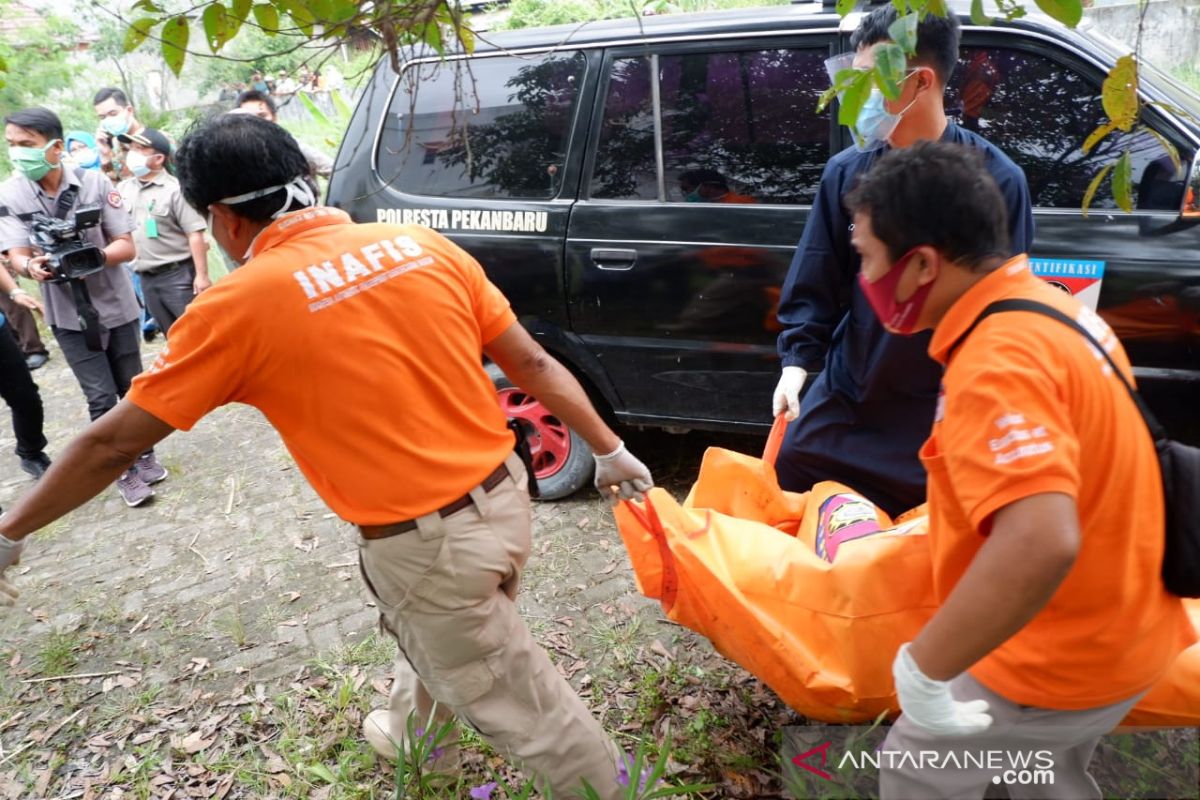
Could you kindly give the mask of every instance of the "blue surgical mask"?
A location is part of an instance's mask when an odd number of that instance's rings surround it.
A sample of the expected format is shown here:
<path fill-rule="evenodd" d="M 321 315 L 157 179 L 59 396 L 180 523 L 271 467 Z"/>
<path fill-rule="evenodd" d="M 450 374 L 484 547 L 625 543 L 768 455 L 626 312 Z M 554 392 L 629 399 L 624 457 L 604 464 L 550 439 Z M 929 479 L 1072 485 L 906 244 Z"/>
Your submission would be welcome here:
<path fill-rule="evenodd" d="M 114 117 L 105 117 L 102 122 L 101 125 L 105 132 L 113 136 L 119 136 L 128 132 L 130 125 L 130 116 L 127 109 L 124 114 L 118 115 Z"/>
<path fill-rule="evenodd" d="M 96 150 L 89 148 L 81 148 L 71 152 L 71 159 L 80 167 L 86 169 L 92 169 L 98 167 L 100 162 L 99 154 Z"/>
<path fill-rule="evenodd" d="M 856 139 L 856 146 L 860 152 L 868 152 L 884 147 L 896 129 L 904 115 L 916 101 L 916 96 L 901 112 L 893 113 L 887 110 L 885 97 L 876 86 L 872 91 L 859 113 L 855 123 Z"/>

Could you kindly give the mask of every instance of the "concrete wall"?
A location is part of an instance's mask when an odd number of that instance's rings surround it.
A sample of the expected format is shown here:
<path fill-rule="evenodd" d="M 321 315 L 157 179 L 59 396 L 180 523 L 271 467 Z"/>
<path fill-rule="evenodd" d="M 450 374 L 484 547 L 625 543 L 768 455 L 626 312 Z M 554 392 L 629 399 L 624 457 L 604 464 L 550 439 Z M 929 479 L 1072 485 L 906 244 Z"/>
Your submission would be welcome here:
<path fill-rule="evenodd" d="M 1200 0 L 1152 0 L 1148 5 L 1142 37 L 1143 58 L 1156 66 L 1171 69 L 1189 66 L 1200 71 Z M 1090 19 L 1102 33 L 1132 48 L 1135 44 L 1140 11 L 1138 2 L 1105 2 L 1097 0 L 1096 5 L 1085 10 L 1085 18 Z"/>

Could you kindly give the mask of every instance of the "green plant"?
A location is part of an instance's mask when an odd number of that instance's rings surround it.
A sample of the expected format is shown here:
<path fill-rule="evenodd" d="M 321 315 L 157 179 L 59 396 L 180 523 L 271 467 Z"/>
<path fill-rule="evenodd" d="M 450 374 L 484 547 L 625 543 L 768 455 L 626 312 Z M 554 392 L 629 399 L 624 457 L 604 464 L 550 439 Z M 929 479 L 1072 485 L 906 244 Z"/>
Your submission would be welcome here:
<path fill-rule="evenodd" d="M 39 653 L 42 675 L 49 677 L 63 675 L 76 665 L 75 649 L 80 645 L 80 639 L 76 634 L 68 632 L 52 632 Z"/>

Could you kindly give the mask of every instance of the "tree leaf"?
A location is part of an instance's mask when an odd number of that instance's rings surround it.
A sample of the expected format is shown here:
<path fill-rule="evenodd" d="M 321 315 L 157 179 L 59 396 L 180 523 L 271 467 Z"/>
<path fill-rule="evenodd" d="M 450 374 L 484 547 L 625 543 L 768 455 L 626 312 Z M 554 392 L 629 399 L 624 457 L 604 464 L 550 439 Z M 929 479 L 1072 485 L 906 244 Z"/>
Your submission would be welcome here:
<path fill-rule="evenodd" d="M 460 24 L 454 27 L 456 33 L 462 46 L 464 52 L 469 54 L 475 52 L 476 42 L 475 32 L 466 24 Z"/>
<path fill-rule="evenodd" d="M 316 20 L 306 0 L 282 0 L 282 4 L 300 32 L 307 37 L 311 37 Z"/>
<path fill-rule="evenodd" d="M 1133 208 L 1132 199 L 1132 162 L 1128 148 L 1116 162 L 1112 176 L 1112 185 L 1113 195 L 1119 207 L 1127 213 L 1131 213 Z"/>
<path fill-rule="evenodd" d="M 130 8 L 131 11 L 144 11 L 151 14 L 160 14 L 164 13 L 161 7 L 160 7 L 152 0 L 138 0 Z"/>
<path fill-rule="evenodd" d="M 186 50 L 190 33 L 187 16 L 179 15 L 168 20 L 163 26 L 161 34 L 162 42 L 162 55 L 167 64 L 174 74 L 178 77 L 182 70 L 186 56 Z"/>
<path fill-rule="evenodd" d="M 1035 0 L 1038 7 L 1046 14 L 1072 28 L 1076 27 L 1081 20 L 1083 9 L 1081 0 Z"/>
<path fill-rule="evenodd" d="M 0 72 L 8 72 L 8 64 L 6 59 L 2 56 L 0 56 Z"/>
<path fill-rule="evenodd" d="M 308 0 L 308 8 L 314 19 L 324 22 L 331 21 L 334 15 L 334 4 L 333 0 Z"/>
<path fill-rule="evenodd" d="M 226 18 L 226 12 L 224 6 L 219 2 L 214 2 L 206 7 L 202 15 L 202 21 L 205 33 L 211 52 L 217 53 L 229 37 L 229 30 Z"/>
<path fill-rule="evenodd" d="M 1126 55 L 1121 57 L 1109 72 L 1102 85 L 1102 105 L 1114 125 L 1125 131 L 1130 131 L 1139 116 L 1138 81 L 1137 64 L 1133 55 Z"/>
<path fill-rule="evenodd" d="M 253 6 L 253 12 L 256 22 L 261 29 L 268 34 L 273 35 L 279 30 L 279 14 L 275 7 L 268 3 L 258 3 Z"/>
<path fill-rule="evenodd" d="M 1082 201 L 1082 217 L 1087 218 L 1089 208 L 1101 184 L 1110 171 L 1113 169 L 1114 164 L 1109 164 L 1094 176 L 1086 191 Z"/>
<path fill-rule="evenodd" d="M 839 98 L 839 113 L 838 118 L 839 124 L 854 128 L 859 114 L 870 94 L 872 87 L 872 71 L 861 71 L 854 79 Z"/>
<path fill-rule="evenodd" d="M 898 17 L 904 16 L 908 10 L 907 0 L 891 0 L 892 4 L 896 11 Z"/>
<path fill-rule="evenodd" d="M 854 8 L 856 4 L 856 0 L 837 0 L 835 8 L 838 14 L 843 17 L 850 13 Z"/>
<path fill-rule="evenodd" d="M 994 20 L 984 12 L 983 0 L 972 0 L 971 9 L 970 13 L 973 24 L 980 26 L 988 26 L 992 25 Z"/>
<path fill-rule="evenodd" d="M 307 92 L 297 92 L 295 96 L 299 98 L 301 102 L 317 122 L 323 125 L 330 126 L 331 124 L 328 118 L 310 96 Z"/>
<path fill-rule="evenodd" d="M 151 17 L 143 17 L 134 21 L 127 30 L 122 46 L 123 52 L 129 53 L 135 50 L 145 41 L 149 34 L 150 29 L 159 21 L 155 18 Z"/>
<path fill-rule="evenodd" d="M 888 34 L 891 40 L 902 49 L 905 54 L 912 55 L 916 53 L 918 17 L 918 13 L 914 12 L 897 18 L 888 28 Z"/>
<path fill-rule="evenodd" d="M 1083 154 L 1088 154 L 1092 149 L 1096 145 L 1110 133 L 1118 128 L 1113 122 L 1108 122 L 1097 127 L 1087 138 L 1081 148 Z"/>
<path fill-rule="evenodd" d="M 251 12 L 253 0 L 232 0 L 231 7 L 229 14 L 232 18 L 236 20 L 239 26 L 247 20 Z"/>
<path fill-rule="evenodd" d="M 443 38 L 441 28 L 436 22 L 429 22 L 425 26 L 421 36 L 422 40 L 440 55 L 444 55 L 445 51 Z"/>
<path fill-rule="evenodd" d="M 948 15 L 949 11 L 946 0 L 928 0 L 926 7 L 927 12 L 939 17 L 944 18 Z"/>
<path fill-rule="evenodd" d="M 358 5 L 352 0 L 333 0 L 330 16 L 331 20 L 338 23 L 343 23 L 353 19 L 358 14 Z"/>
<path fill-rule="evenodd" d="M 900 82 L 904 77 L 906 69 L 906 58 L 903 50 L 898 44 L 892 43 L 878 45 L 875 50 L 875 63 L 876 83 L 886 98 L 893 100 L 898 99 L 900 92 Z"/>

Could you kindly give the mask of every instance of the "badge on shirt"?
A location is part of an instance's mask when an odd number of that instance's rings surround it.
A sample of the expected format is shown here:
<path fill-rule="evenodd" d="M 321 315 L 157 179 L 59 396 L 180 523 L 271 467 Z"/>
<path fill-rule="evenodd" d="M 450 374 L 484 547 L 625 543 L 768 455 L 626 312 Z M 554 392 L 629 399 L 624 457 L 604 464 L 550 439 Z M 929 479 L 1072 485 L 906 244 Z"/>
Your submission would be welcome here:
<path fill-rule="evenodd" d="M 107 203 L 114 208 L 121 208 L 122 204 L 122 198 L 119 192 L 112 190 L 107 195 Z"/>
<path fill-rule="evenodd" d="M 157 238 L 159 234 L 156 219 L 152 217 L 148 217 L 145 222 L 145 226 L 146 236 L 149 238 Z"/>

